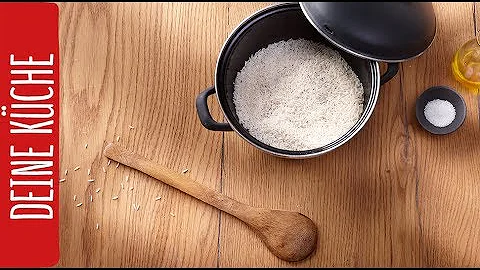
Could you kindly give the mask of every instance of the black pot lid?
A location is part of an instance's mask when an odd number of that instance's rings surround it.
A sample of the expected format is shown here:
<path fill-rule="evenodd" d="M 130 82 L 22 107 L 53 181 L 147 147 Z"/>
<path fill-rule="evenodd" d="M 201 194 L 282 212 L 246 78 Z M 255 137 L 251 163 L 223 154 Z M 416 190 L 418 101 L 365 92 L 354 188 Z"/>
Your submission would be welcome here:
<path fill-rule="evenodd" d="M 308 19 L 323 36 L 338 47 L 357 56 L 372 60 L 390 62 L 401 62 L 419 56 L 430 46 L 434 38 L 436 30 L 436 20 L 432 3 L 428 2 L 299 2 L 303 12 Z"/>

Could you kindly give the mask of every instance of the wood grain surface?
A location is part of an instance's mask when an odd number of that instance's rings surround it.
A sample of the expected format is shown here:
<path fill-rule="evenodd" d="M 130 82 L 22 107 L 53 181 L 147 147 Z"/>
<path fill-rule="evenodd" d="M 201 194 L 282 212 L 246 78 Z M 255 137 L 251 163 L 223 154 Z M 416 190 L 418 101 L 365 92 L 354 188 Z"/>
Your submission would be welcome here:
<path fill-rule="evenodd" d="M 480 266 L 480 150 L 479 99 L 476 93 L 470 92 L 455 81 L 449 68 L 454 51 L 475 34 L 473 3 L 434 3 L 437 20 L 437 36 L 431 47 L 422 56 L 401 64 L 399 74 L 382 88 L 375 111 L 361 132 L 340 148 L 321 157 L 305 160 L 287 160 L 271 156 L 251 146 L 233 132 L 211 132 L 202 127 L 196 114 L 195 96 L 213 83 L 215 65 L 220 49 L 228 35 L 242 20 L 269 3 L 60 3 L 61 103 L 61 169 L 69 171 L 60 187 L 60 267 L 329 267 L 389 267 Z M 296 263 L 287 263 L 272 255 L 256 235 L 238 220 L 138 172 L 113 162 L 109 165 L 102 153 L 103 147 L 118 138 L 125 147 L 176 171 L 188 170 L 188 176 L 237 200 L 254 206 L 298 211 L 310 217 L 318 226 L 319 238 L 316 252 L 306 260 Z M 461 93 L 467 103 L 467 118 L 458 132 L 444 136 L 434 136 L 424 131 L 415 119 L 415 99 L 427 88 L 436 85 L 449 85 Z M 214 99 L 210 103 L 215 119 L 222 119 L 222 115 Z M 132 207 L 133 203 L 140 206 L 138 212 Z"/>

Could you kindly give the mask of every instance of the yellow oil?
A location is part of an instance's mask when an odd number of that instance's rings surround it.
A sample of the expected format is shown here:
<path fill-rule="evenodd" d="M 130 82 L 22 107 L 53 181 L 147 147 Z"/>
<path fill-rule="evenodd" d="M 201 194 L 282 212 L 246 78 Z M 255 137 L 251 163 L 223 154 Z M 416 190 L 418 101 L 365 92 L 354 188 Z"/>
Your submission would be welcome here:
<path fill-rule="evenodd" d="M 480 45 L 475 38 L 465 43 L 462 47 L 458 49 L 454 56 L 452 63 L 452 69 L 455 79 L 459 81 L 463 85 L 472 91 L 476 93 L 478 88 L 480 88 Z"/>

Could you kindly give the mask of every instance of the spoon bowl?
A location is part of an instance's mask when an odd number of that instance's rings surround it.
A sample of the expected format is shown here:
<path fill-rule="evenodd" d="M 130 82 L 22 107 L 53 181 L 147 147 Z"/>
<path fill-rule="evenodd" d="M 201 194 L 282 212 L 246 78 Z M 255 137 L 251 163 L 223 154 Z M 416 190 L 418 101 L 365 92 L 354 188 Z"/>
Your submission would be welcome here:
<path fill-rule="evenodd" d="M 262 213 L 255 215 L 252 220 L 246 223 L 258 234 L 261 239 L 273 254 L 282 259 L 288 261 L 299 261 L 308 257 L 316 247 L 317 241 L 317 227 L 309 218 L 300 213 L 280 210 L 269 210 L 265 209 Z"/>

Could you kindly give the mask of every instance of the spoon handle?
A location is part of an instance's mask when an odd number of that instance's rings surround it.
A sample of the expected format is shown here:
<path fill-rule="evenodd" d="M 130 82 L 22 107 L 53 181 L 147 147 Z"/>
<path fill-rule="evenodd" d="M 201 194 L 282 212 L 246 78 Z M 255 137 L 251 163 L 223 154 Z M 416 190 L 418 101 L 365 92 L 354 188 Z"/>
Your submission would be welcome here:
<path fill-rule="evenodd" d="M 155 163 L 114 143 L 110 143 L 105 147 L 104 154 L 108 158 L 123 164 L 127 166 L 142 172 L 160 181 L 181 191 L 206 203 L 212 206 L 236 217 L 243 221 L 248 221 L 251 217 L 258 209 L 239 202 L 229 197 L 192 180 L 185 176 L 168 168 Z"/>

